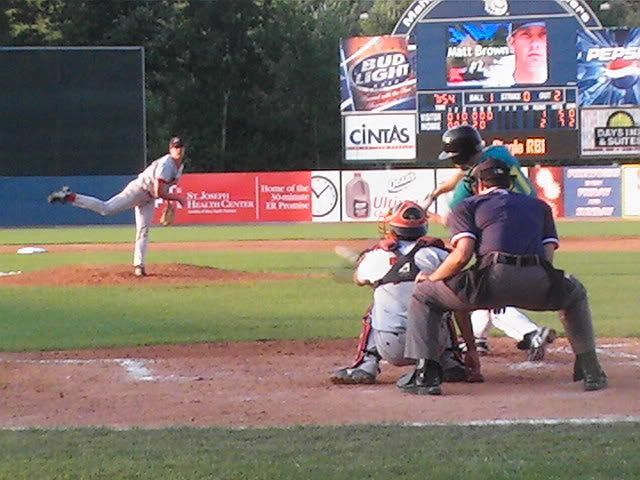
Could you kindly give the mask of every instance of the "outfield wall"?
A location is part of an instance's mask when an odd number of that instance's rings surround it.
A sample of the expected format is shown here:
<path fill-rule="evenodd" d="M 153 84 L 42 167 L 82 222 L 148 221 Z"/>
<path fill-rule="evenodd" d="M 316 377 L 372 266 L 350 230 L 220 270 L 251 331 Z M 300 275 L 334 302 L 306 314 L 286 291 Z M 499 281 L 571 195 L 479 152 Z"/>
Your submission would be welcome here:
<path fill-rule="evenodd" d="M 451 177 L 455 169 L 417 169 L 222 173 L 184 175 L 175 190 L 185 195 L 188 205 L 177 209 L 176 224 L 299 222 L 375 221 L 393 206 L 403 200 L 421 201 L 437 184 Z M 549 203 L 556 217 L 599 218 L 640 217 L 640 165 L 599 167 L 533 167 L 525 170 L 541 198 Z M 46 201 L 48 193 L 68 184 L 76 191 L 106 199 L 117 194 L 134 176 L 79 176 L 75 177 L 0 177 L 0 200 L 4 208 L 0 211 L 0 227 L 29 226 L 128 224 L 135 222 L 132 210 L 108 218 L 68 205 L 49 205 Z M 442 214 L 448 211 L 447 196 L 438 199 L 435 209 Z M 154 222 L 158 222 L 163 201 L 157 200 Z"/>

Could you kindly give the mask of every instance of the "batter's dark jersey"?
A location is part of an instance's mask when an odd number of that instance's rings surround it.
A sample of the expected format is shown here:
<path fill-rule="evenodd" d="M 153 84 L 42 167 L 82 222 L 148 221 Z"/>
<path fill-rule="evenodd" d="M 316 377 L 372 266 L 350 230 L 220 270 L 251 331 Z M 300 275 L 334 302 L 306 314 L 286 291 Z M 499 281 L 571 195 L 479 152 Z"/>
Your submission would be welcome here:
<path fill-rule="evenodd" d="M 448 224 L 451 235 L 451 242 L 454 247 L 459 239 L 467 237 L 476 239 L 476 255 L 480 256 L 497 251 L 515 255 L 544 255 L 544 244 L 551 243 L 558 244 L 558 236 L 550 207 L 542 200 L 503 189 L 497 189 L 489 193 L 468 198 L 455 208 L 448 217 Z"/>

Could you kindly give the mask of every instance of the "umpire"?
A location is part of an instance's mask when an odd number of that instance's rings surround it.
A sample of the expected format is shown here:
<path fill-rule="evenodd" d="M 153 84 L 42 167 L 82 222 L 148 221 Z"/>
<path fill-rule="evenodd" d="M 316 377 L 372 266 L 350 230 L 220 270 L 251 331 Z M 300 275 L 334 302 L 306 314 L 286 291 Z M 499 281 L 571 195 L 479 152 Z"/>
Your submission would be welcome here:
<path fill-rule="evenodd" d="M 585 391 L 605 389 L 607 385 L 607 377 L 597 360 L 591 313 L 585 289 L 578 279 L 552 267 L 553 255 L 559 243 L 551 210 L 544 201 L 525 195 L 508 191 L 512 181 L 508 165 L 499 159 L 489 159 L 474 167 L 471 173 L 471 182 L 475 195 L 468 198 L 453 210 L 448 219 L 453 251 L 435 272 L 425 278 L 419 277 L 409 309 L 404 357 L 416 359 L 416 369 L 411 377 L 398 383 L 399 388 L 409 393 L 441 395 L 442 368 L 437 362 L 443 347 L 438 344 L 440 325 L 444 311 L 466 311 L 514 306 L 535 311 L 558 311 L 576 358 L 574 368 L 574 381 L 583 380 Z M 466 270 L 462 270 L 476 252 L 476 265 Z"/>

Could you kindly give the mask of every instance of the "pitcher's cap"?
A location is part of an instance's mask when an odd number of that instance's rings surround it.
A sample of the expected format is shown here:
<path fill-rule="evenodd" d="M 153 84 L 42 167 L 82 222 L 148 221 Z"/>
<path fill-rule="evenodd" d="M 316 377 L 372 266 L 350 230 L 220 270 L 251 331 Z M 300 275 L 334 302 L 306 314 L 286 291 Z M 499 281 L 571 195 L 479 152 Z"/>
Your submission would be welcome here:
<path fill-rule="evenodd" d="M 169 143 L 169 146 L 172 147 L 182 147 L 184 146 L 184 142 L 182 141 L 181 137 L 175 136 L 173 137 L 172 137 Z"/>

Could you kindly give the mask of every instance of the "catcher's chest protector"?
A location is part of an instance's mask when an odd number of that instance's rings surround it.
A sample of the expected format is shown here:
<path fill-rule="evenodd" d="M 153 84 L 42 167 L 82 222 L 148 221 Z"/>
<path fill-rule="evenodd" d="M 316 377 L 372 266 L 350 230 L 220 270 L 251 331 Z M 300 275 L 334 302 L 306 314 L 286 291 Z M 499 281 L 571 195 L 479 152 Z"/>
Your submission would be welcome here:
<path fill-rule="evenodd" d="M 396 262 L 384 276 L 374 284 L 374 288 L 384 284 L 392 283 L 396 284 L 402 282 L 414 281 L 420 271 L 415 262 L 415 253 L 426 245 L 422 242 L 418 241 L 410 251 L 405 255 L 397 255 Z"/>

